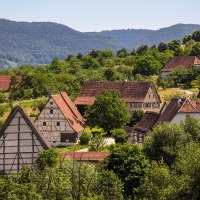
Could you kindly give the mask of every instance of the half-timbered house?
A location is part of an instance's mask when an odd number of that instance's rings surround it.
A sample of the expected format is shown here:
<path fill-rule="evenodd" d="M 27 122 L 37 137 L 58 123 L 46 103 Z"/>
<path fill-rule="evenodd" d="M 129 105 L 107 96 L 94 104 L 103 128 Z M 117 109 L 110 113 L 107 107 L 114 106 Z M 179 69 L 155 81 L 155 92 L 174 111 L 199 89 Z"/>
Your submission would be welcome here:
<path fill-rule="evenodd" d="M 131 115 L 133 111 L 137 109 L 141 109 L 145 111 L 149 111 L 158 112 L 160 111 L 160 105 L 161 101 L 154 84 L 152 83 L 154 82 L 137 82 L 127 81 L 123 82 L 103 81 L 93 81 L 89 82 L 85 82 L 79 95 L 74 102 L 81 113 L 85 112 L 84 111 L 84 107 L 88 105 L 92 105 L 94 102 L 96 98 L 96 96 L 100 95 L 103 90 L 116 90 L 120 91 L 121 95 L 121 97 L 126 103 L 130 113 Z"/>
<path fill-rule="evenodd" d="M 19 172 L 23 164 L 25 164 L 32 167 L 36 160 L 38 156 L 38 152 L 45 150 L 47 150 L 50 146 L 46 140 L 33 124 L 22 108 L 20 106 L 16 106 L 12 111 L 8 117 L 6 121 L 0 131 L 0 170 L 7 174 L 15 172 Z"/>
<path fill-rule="evenodd" d="M 58 94 L 54 95 L 51 95 L 46 105 L 37 118 L 35 122 L 36 125 L 50 144 L 54 146 L 65 145 L 73 145 L 77 143 L 79 139 L 81 133 L 84 129 L 84 119 L 78 111 L 77 109 L 67 94 L 63 92 L 63 93 Z"/>
<path fill-rule="evenodd" d="M 143 141 L 146 136 L 150 136 L 153 129 L 155 127 L 159 124 L 161 124 L 165 122 L 171 123 L 175 123 L 177 124 L 185 120 L 188 115 L 196 119 L 200 120 L 200 101 L 198 100 L 191 100 L 184 98 L 174 98 L 176 99 L 172 99 L 170 103 L 168 103 L 164 104 L 162 109 L 161 109 L 160 113 L 150 112 L 146 112 L 143 117 L 139 122 L 134 128 L 131 134 L 129 134 L 129 141 L 138 144 L 143 144 Z"/>

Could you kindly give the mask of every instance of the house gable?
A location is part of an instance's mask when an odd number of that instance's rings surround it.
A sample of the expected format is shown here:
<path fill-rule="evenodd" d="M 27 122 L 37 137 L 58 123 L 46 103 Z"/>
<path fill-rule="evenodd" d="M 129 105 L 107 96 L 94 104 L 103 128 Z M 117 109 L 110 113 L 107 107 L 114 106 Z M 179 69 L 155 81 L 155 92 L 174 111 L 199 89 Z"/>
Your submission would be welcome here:
<path fill-rule="evenodd" d="M 76 144 L 78 140 L 79 136 L 79 135 L 84 129 L 83 127 L 84 121 L 83 117 L 78 112 L 78 110 L 75 110 L 75 106 L 70 105 L 73 104 L 69 98 L 66 93 L 60 93 L 62 94 L 52 95 L 51 96 L 44 108 L 41 112 L 37 118 L 35 122 L 37 126 L 44 136 L 51 144 L 55 146 L 62 145 Z"/>
<path fill-rule="evenodd" d="M 8 117 L 1 130 L 0 131 L 0 170 L 2 170 L 8 174 L 14 172 L 19 172 L 23 164 L 27 164 L 30 168 L 35 162 L 37 158 L 39 152 L 48 149 L 50 146 L 42 135 L 32 123 L 28 116 L 26 114 L 21 107 L 17 106 L 12 111 Z"/>

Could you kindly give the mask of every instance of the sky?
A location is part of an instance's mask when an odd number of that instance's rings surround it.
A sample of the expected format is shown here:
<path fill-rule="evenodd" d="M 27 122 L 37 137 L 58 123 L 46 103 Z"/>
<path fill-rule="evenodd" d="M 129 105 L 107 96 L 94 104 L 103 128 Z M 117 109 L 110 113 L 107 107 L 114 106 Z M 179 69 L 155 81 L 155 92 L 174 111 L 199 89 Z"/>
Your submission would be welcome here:
<path fill-rule="evenodd" d="M 25 21 L 30 22 L 34 21 L 41 22 L 54 22 L 66 25 L 78 31 L 87 32 L 117 29 L 152 29 L 154 30 L 179 23 L 189 24 L 187 23 L 200 24 L 200 0 L 0 0 L 0 18 L 16 21 Z"/>

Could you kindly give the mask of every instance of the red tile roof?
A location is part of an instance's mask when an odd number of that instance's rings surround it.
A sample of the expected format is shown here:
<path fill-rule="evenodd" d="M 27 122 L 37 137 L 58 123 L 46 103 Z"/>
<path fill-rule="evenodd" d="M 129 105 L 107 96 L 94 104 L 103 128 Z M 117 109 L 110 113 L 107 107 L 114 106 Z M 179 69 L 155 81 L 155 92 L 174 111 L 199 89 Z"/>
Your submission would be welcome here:
<path fill-rule="evenodd" d="M 199 111 L 196 107 L 196 106 L 191 103 L 189 99 L 186 99 L 181 107 L 178 112 L 189 113 L 199 113 Z"/>
<path fill-rule="evenodd" d="M 74 105 L 72 105 L 73 103 L 66 93 L 60 93 L 62 94 L 51 95 L 51 96 L 63 114 L 66 119 L 69 123 L 74 131 L 77 132 L 81 132 L 85 129 L 83 127 L 84 123 L 84 119 L 83 118 Z"/>
<path fill-rule="evenodd" d="M 105 159 L 110 153 L 106 152 L 69 152 L 65 153 L 60 153 L 61 158 L 64 159 L 69 159 L 79 161 L 100 161 Z"/>
<path fill-rule="evenodd" d="M 95 82 L 91 82 L 85 82 L 83 85 L 82 89 L 74 103 L 78 105 L 90 105 L 94 103 L 95 99 L 95 97 L 101 94 L 102 90 L 106 90 L 104 89 L 111 90 L 119 90 L 121 93 L 121 98 L 125 100 L 127 102 L 143 102 L 145 98 L 150 87 L 155 87 L 153 83 L 151 82 L 110 82 L 112 81 L 107 82 L 103 82 L 99 81 Z"/>
<path fill-rule="evenodd" d="M 175 116 L 179 113 L 199 113 L 200 115 L 200 101 L 198 100 L 191 100 L 183 98 L 178 98 L 180 99 L 174 99 L 165 107 L 167 108 L 163 108 L 160 113 L 148 112 L 146 112 L 142 119 L 139 122 L 134 129 L 135 133 L 136 132 L 146 133 L 151 130 L 160 123 L 167 122 L 171 122 Z"/>
<path fill-rule="evenodd" d="M 73 114 L 74 114 L 79 121 L 83 123 L 81 124 L 85 124 L 85 120 L 79 112 L 77 108 L 74 103 L 73 103 L 69 97 L 65 92 L 61 92 L 61 95 L 63 99 L 68 105 L 68 106 Z"/>
<path fill-rule="evenodd" d="M 154 125 L 155 124 L 157 120 L 160 115 L 160 114 L 155 112 L 151 112 L 147 111 L 144 115 L 142 119 L 139 122 L 134 129 L 134 131 L 139 132 L 146 133 L 151 130 Z"/>
<path fill-rule="evenodd" d="M 191 101 L 188 99 L 182 98 L 178 98 L 180 99 L 173 99 L 166 108 L 160 115 L 160 116 L 157 121 L 154 127 L 159 123 L 166 122 L 171 122 L 174 117 L 175 117 L 177 113 L 199 113 L 200 115 L 200 112 L 197 107 L 198 102 L 194 103 L 196 101 Z"/>
<path fill-rule="evenodd" d="M 5 89 L 9 88 L 9 85 L 11 81 L 11 77 L 13 76 L 5 75 L 0 75 L 0 89 Z M 21 76 L 17 76 L 18 83 L 19 82 L 20 82 L 22 78 Z"/>
<path fill-rule="evenodd" d="M 167 62 L 167 63 L 163 68 L 161 71 L 164 72 L 168 72 L 178 67 L 178 66 L 182 66 L 186 69 L 188 69 L 193 65 L 200 65 L 200 59 L 198 57 L 194 56 L 177 56 L 179 57 L 175 57 Z"/>

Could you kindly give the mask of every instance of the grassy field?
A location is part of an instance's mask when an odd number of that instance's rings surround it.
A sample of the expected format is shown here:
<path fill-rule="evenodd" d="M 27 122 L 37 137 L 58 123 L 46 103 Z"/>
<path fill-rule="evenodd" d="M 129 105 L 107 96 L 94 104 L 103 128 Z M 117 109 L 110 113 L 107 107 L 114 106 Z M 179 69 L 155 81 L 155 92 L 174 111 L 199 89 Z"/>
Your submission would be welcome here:
<path fill-rule="evenodd" d="M 185 89 L 179 88 L 168 88 L 164 90 L 160 89 L 158 89 L 158 93 L 160 96 L 162 103 L 163 105 L 165 97 L 173 94 L 179 94 L 184 96 L 188 96 L 188 97 L 193 95 L 193 94 L 198 92 L 198 90 L 194 88 Z"/>
<path fill-rule="evenodd" d="M 14 106 L 20 105 L 23 109 L 24 107 L 24 109 L 29 116 L 30 116 L 30 113 L 33 113 L 37 115 L 38 113 L 38 111 L 33 111 L 32 106 L 35 101 L 42 99 L 43 98 L 39 98 L 35 99 L 25 100 L 19 101 L 15 101 L 13 105 Z M 4 121 L 8 116 L 11 110 L 11 109 L 7 103 L 4 103 L 0 104 L 0 106 L 6 106 L 6 111 L 3 116 L 3 117 L 0 118 L 0 119 Z"/>

